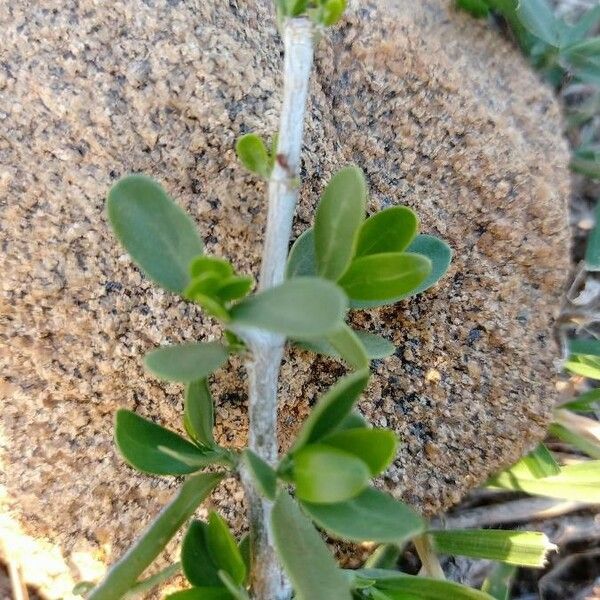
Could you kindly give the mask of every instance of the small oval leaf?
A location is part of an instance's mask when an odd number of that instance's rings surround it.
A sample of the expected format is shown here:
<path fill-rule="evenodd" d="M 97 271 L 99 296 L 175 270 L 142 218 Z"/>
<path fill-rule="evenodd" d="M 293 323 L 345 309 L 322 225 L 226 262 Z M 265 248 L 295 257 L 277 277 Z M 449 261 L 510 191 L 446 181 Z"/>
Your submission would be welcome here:
<path fill-rule="evenodd" d="M 275 471 L 261 458 L 249 449 L 245 449 L 243 455 L 246 466 L 260 492 L 266 497 L 272 500 L 275 500 L 277 485 L 277 477 Z"/>
<path fill-rule="evenodd" d="M 181 557 L 182 569 L 186 577 L 191 584 L 195 586 L 218 587 L 224 587 L 218 575 L 219 567 L 214 560 L 209 549 L 208 542 L 208 525 L 202 521 L 194 520 L 190 525 L 183 539 L 181 550 Z"/>
<path fill-rule="evenodd" d="M 250 276 L 233 276 L 222 280 L 220 286 L 216 289 L 216 294 L 222 302 L 227 302 L 240 299 L 246 296 L 251 290 L 254 284 L 254 279 Z"/>
<path fill-rule="evenodd" d="M 417 286 L 408 292 L 386 301 L 351 301 L 352 308 L 367 308 L 379 306 L 396 302 L 423 292 L 433 286 L 447 272 L 451 262 L 452 252 L 450 248 L 445 242 L 434 236 L 425 234 L 419 234 L 410 245 L 407 250 L 410 253 L 422 255 L 430 260 L 432 266 L 431 271 L 427 277 Z"/>
<path fill-rule="evenodd" d="M 233 275 L 234 270 L 231 264 L 226 260 L 221 258 L 202 255 L 195 258 L 190 262 L 189 269 L 190 276 L 194 278 L 208 273 L 212 273 L 220 279 Z"/>
<path fill-rule="evenodd" d="M 129 464 L 142 472 L 161 475 L 178 475 L 191 473 L 210 463 L 215 455 L 200 449 L 175 433 L 139 416 L 135 413 L 124 409 L 119 409 L 116 414 L 115 421 L 115 437 L 116 443 L 122 455 Z"/>
<path fill-rule="evenodd" d="M 209 516 L 207 532 L 207 542 L 209 551 L 214 562 L 218 567 L 226 572 L 238 586 L 243 584 L 246 578 L 246 567 L 238 547 L 237 543 L 225 521 L 216 512 L 211 512 Z"/>
<path fill-rule="evenodd" d="M 236 146 L 236 151 L 239 159 L 248 170 L 268 179 L 270 172 L 270 159 L 269 154 L 263 141 L 259 136 L 253 133 L 249 133 L 240 137 L 237 141 Z"/>
<path fill-rule="evenodd" d="M 317 278 L 302 277 L 286 281 L 278 286 L 266 290 L 245 299 L 231 309 L 232 320 L 235 325 L 262 329 L 301 339 L 325 335 L 340 326 L 345 316 L 347 301 L 342 291 L 333 283 Z"/>
<path fill-rule="evenodd" d="M 339 281 L 339 285 L 343 288 L 354 305 L 354 301 L 378 301 L 386 304 L 394 302 L 396 298 L 412 292 L 424 281 L 431 271 L 431 262 L 426 258 L 418 254 L 406 253 L 389 253 L 364 256 L 354 260 Z"/>
<path fill-rule="evenodd" d="M 304 445 L 318 441 L 338 428 L 351 412 L 360 395 L 368 383 L 369 375 L 369 370 L 361 370 L 344 377 L 337 381 L 318 401 L 299 432 L 294 448 L 299 449 Z"/>
<path fill-rule="evenodd" d="M 419 223 L 417 215 L 413 210 L 405 206 L 395 206 L 383 210 L 369 217 L 360 228 L 356 251 L 356 256 L 386 253 L 395 253 L 404 252 L 417 234 Z"/>
<path fill-rule="evenodd" d="M 396 500 L 389 495 L 373 488 L 368 488 L 359 495 L 352 499 L 342 503 L 332 504 L 318 504 L 302 502 L 303 507 L 316 524 L 334 536 L 350 541 L 370 541 L 382 543 L 393 543 L 399 545 L 424 531 L 426 526 L 425 521 L 407 505 Z"/>
<path fill-rule="evenodd" d="M 364 331 L 354 330 L 354 332 L 357 336 L 365 349 L 368 359 L 372 360 L 377 359 L 382 359 L 392 355 L 396 350 L 395 346 L 390 342 L 379 335 Z M 315 338 L 310 340 L 294 340 L 296 346 L 313 352 L 337 358 L 341 358 L 340 354 L 327 339 Z"/>
<path fill-rule="evenodd" d="M 329 182 L 322 196 L 316 211 L 314 230 L 314 241 L 317 266 L 319 275 L 334 282 L 344 273 L 351 261 L 355 250 L 358 231 L 364 219 L 367 190 L 365 180 L 361 170 L 355 166 L 348 166 L 337 172 Z"/>
<path fill-rule="evenodd" d="M 293 478 L 296 488 L 296 496 L 305 501 L 321 504 L 342 502 L 358 495 L 368 484 L 370 477 L 370 472 L 367 464 L 350 453 L 321 444 L 315 444 L 304 447 L 293 455 Z"/>
<path fill-rule="evenodd" d="M 205 342 L 203 343 L 191 343 L 162 347 L 147 354 L 144 359 L 144 364 L 153 374 L 162 379 L 169 381 L 188 383 L 204 378 L 224 364 L 229 356 L 226 347 L 217 342 Z"/>
<path fill-rule="evenodd" d="M 396 435 L 393 431 L 384 429 L 374 429 L 358 428 L 334 432 L 322 439 L 321 443 L 350 453 L 365 462 L 369 467 L 372 476 L 376 476 L 388 467 L 395 457 L 398 443 Z"/>
<path fill-rule="evenodd" d="M 184 423 L 187 433 L 194 440 L 200 444 L 210 446 L 214 445 L 213 429 L 214 425 L 214 406 L 212 397 L 206 379 L 201 379 L 187 384 L 184 399 Z"/>
<path fill-rule="evenodd" d="M 289 254 L 286 269 L 286 278 L 289 279 L 296 277 L 309 276 L 317 276 L 316 260 L 314 242 L 314 230 L 310 228 L 305 231 L 297 238 L 292 247 Z"/>
<path fill-rule="evenodd" d="M 350 367 L 354 369 L 361 369 L 368 368 L 369 364 L 369 359 L 367 352 L 360 339 L 354 330 L 344 323 L 341 327 L 328 335 L 327 339 L 331 345 Z"/>
<path fill-rule="evenodd" d="M 203 252 L 203 243 L 192 220 L 182 209 L 171 200 L 160 185 L 148 177 L 141 175 L 130 175 L 119 180 L 109 191 L 107 204 L 108 216 L 114 233 L 133 259 L 138 264 L 145 274 L 167 290 L 179 293 L 183 292 L 190 280 L 188 269 L 191 260 Z"/>

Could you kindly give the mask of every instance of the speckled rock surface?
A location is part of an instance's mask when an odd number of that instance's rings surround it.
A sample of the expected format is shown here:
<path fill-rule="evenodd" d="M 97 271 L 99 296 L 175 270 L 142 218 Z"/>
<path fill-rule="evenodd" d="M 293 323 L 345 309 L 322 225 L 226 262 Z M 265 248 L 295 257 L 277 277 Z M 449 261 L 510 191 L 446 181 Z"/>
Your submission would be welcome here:
<path fill-rule="evenodd" d="M 240 271 L 257 271 L 265 211 L 263 186 L 237 165 L 232 148 L 238 135 L 253 129 L 268 136 L 276 127 L 280 98 L 280 48 L 268 1 L 116 0 L 108 4 L 94 0 L 41 0 L 0 5 L 0 149 L 1 395 L 4 506 L 28 535 L 56 543 L 77 577 L 83 576 L 70 557 L 87 553 L 101 561 L 112 561 L 171 494 L 172 480 L 138 476 L 117 457 L 111 439 L 113 412 L 122 405 L 177 429 L 182 405 L 180 386 L 162 384 L 141 369 L 141 355 L 160 344 L 219 336 L 219 329 L 195 308 L 155 288 L 136 270 L 110 234 L 103 213 L 106 190 L 123 173 L 140 171 L 153 175 L 194 217 L 210 252 L 230 258 Z M 365 168 L 371 191 L 371 209 L 404 202 L 420 212 L 424 230 L 444 237 L 456 252 L 451 272 L 434 290 L 395 307 L 356 316 L 356 322 L 391 339 L 399 347 L 395 356 L 374 365 L 375 375 L 360 407 L 373 423 L 394 428 L 405 442 L 383 485 L 428 514 L 441 510 L 541 438 L 553 399 L 552 318 L 566 273 L 568 254 L 565 204 L 568 194 L 567 149 L 561 137 L 559 107 L 510 45 L 469 17 L 455 13 L 441 0 L 364 7 L 318 46 L 303 167 L 305 179 L 295 233 L 308 226 L 317 195 L 334 169 L 353 161 Z M 281 440 L 285 446 L 319 393 L 344 372 L 339 364 L 297 352 L 286 355 L 281 384 Z M 223 444 L 244 445 L 247 427 L 243 367 L 236 359 L 213 379 L 218 403 L 218 437 Z M 212 499 L 238 527 L 243 527 L 243 495 L 235 480 L 226 481 Z"/>

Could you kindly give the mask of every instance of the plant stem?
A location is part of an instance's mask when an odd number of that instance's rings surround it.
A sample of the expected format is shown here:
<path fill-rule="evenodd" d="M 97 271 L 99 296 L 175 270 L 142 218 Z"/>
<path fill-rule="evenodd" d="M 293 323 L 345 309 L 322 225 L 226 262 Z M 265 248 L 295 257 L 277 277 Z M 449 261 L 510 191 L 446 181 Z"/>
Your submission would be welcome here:
<path fill-rule="evenodd" d="M 261 291 L 283 282 L 294 213 L 298 197 L 299 175 L 305 110 L 313 59 L 313 25 L 307 18 L 296 18 L 285 21 L 283 35 L 285 52 L 283 101 L 278 138 L 277 156 L 268 187 L 268 213 L 259 284 Z M 249 381 L 249 447 L 266 462 L 274 466 L 278 458 L 277 427 L 277 388 L 285 338 L 268 332 L 254 330 L 241 333 L 251 350 L 247 366 Z M 288 600 L 291 594 L 290 589 L 276 556 L 270 529 L 271 502 L 258 494 L 247 475 L 243 473 L 251 531 L 252 557 L 251 589 L 255 600 Z"/>
<path fill-rule="evenodd" d="M 440 564 L 439 560 L 432 546 L 430 539 L 427 534 L 424 534 L 415 538 L 413 541 L 419 557 L 422 563 L 422 571 L 424 571 L 427 576 L 437 579 L 444 580 L 445 576 Z"/>

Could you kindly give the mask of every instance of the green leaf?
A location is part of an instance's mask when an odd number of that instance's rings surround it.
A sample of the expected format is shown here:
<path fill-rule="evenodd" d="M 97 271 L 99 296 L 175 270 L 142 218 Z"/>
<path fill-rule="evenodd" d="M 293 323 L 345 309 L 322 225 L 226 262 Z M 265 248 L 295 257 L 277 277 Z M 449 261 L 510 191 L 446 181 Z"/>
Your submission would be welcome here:
<path fill-rule="evenodd" d="M 191 343 L 162 347 L 147 354 L 144 359 L 145 366 L 155 375 L 160 378 L 169 381 L 188 383 L 204 378 L 220 367 L 227 361 L 228 355 L 227 348 L 218 342 L 206 342 L 202 343 Z"/>
<path fill-rule="evenodd" d="M 481 589 L 484 592 L 490 594 L 495 600 L 510 600 L 510 594 L 514 578 L 517 572 L 517 568 L 513 565 L 509 565 L 505 563 L 497 563 L 483 582 Z"/>
<path fill-rule="evenodd" d="M 296 495 L 304 501 L 323 504 L 342 502 L 359 494 L 367 485 L 370 478 L 370 472 L 366 463 L 350 453 L 321 444 L 315 444 L 304 447 L 293 455 L 293 477 L 296 487 Z"/>
<path fill-rule="evenodd" d="M 251 543 L 250 536 L 247 532 L 241 539 L 238 545 L 239 550 L 245 564 L 247 573 L 250 573 L 251 569 Z"/>
<path fill-rule="evenodd" d="M 556 47 L 560 47 L 561 35 L 559 22 L 555 17 L 551 7 L 546 0 L 519 0 L 517 6 L 517 14 L 523 26 L 534 35 L 550 45 Z"/>
<path fill-rule="evenodd" d="M 197 304 L 209 315 L 225 323 L 230 322 L 230 316 L 228 310 L 224 307 L 220 301 L 212 297 L 198 293 L 196 293 L 191 299 Z"/>
<path fill-rule="evenodd" d="M 369 359 L 382 359 L 390 356 L 394 354 L 397 348 L 389 341 L 383 337 L 369 332 L 359 330 L 355 332 L 366 350 Z"/>
<path fill-rule="evenodd" d="M 573 41 L 584 38 L 584 36 L 600 23 L 600 5 L 592 8 L 583 14 L 579 21 L 572 27 L 573 33 Z"/>
<path fill-rule="evenodd" d="M 233 600 L 233 597 L 229 591 L 224 587 L 196 587 L 176 592 L 165 597 L 165 600 Z"/>
<path fill-rule="evenodd" d="M 456 0 L 456 5 L 460 8 L 468 12 L 476 18 L 480 18 L 487 17 L 490 11 L 490 9 L 485 0 Z"/>
<path fill-rule="evenodd" d="M 183 484 L 177 494 L 152 523 L 118 563 L 111 568 L 102 583 L 94 591 L 88 600 L 120 600 L 135 584 L 139 577 L 156 558 L 179 529 L 194 513 L 197 508 L 225 475 L 221 473 L 191 475 Z"/>
<path fill-rule="evenodd" d="M 569 355 L 579 354 L 600 356 L 600 340 L 594 339 L 570 339 L 568 347 L 569 351 Z"/>
<path fill-rule="evenodd" d="M 521 566 L 542 568 L 545 564 L 548 552 L 557 549 L 556 545 L 552 544 L 544 533 L 519 531 L 482 529 L 476 530 L 433 531 L 428 534 L 432 540 L 436 551 L 443 554 L 464 556 L 498 561 Z"/>
<path fill-rule="evenodd" d="M 207 532 L 207 543 L 210 554 L 214 562 L 217 566 L 228 574 L 237 585 L 241 585 L 245 582 L 246 576 L 246 567 L 238 547 L 237 543 L 225 521 L 215 512 L 211 512 L 209 516 Z"/>
<path fill-rule="evenodd" d="M 123 600 L 140 600 L 140 598 L 145 598 L 159 586 L 181 574 L 181 562 L 175 562 L 147 577 L 137 581 L 134 586 L 130 588 L 128 592 L 123 596 Z"/>
<path fill-rule="evenodd" d="M 187 384 L 184 399 L 184 426 L 189 436 L 197 443 L 211 447 L 215 444 L 213 435 L 214 419 L 214 411 L 213 400 L 206 379 L 201 379 Z"/>
<path fill-rule="evenodd" d="M 449 245 L 442 240 L 434 236 L 425 234 L 419 234 L 410 245 L 407 250 L 408 252 L 422 255 L 429 259 L 432 265 L 432 270 L 424 281 L 414 290 L 410 293 L 413 295 L 420 293 L 428 289 L 438 282 L 448 271 L 452 258 L 452 251 Z"/>
<path fill-rule="evenodd" d="M 593 146 L 589 145 L 580 147 L 574 151 L 570 164 L 570 168 L 576 172 L 584 175 L 593 179 L 600 179 L 600 146 Z M 600 67 L 596 66 L 592 67 L 588 66 L 585 71 L 585 79 L 595 83 L 596 85 L 600 85 Z M 583 69 L 576 73 L 577 78 L 582 78 Z"/>
<path fill-rule="evenodd" d="M 575 68 L 582 67 L 591 67 L 600 66 L 600 36 L 582 40 L 562 49 L 561 55 L 567 59 Z"/>
<path fill-rule="evenodd" d="M 235 600 L 250 600 L 250 599 L 246 591 L 241 585 L 237 584 L 229 574 L 223 570 L 219 570 L 219 576 L 231 595 Z"/>
<path fill-rule="evenodd" d="M 240 161 L 248 170 L 265 178 L 268 178 L 270 174 L 270 158 L 266 147 L 262 139 L 256 134 L 250 133 L 240 137 L 237 141 L 236 146 L 236 152 Z"/>
<path fill-rule="evenodd" d="M 358 496 L 342 503 L 328 504 L 318 504 L 306 502 L 302 502 L 302 506 L 315 523 L 332 535 L 350 541 L 371 541 L 375 542 L 400 544 L 424 531 L 425 527 L 425 521 L 409 507 L 386 494 L 373 488 L 368 488 Z"/>
<path fill-rule="evenodd" d="M 189 272 L 191 277 L 195 278 L 201 275 L 210 274 L 216 275 L 219 281 L 234 274 L 234 270 L 232 266 L 227 260 L 216 257 L 202 255 L 194 258 L 189 265 Z"/>
<path fill-rule="evenodd" d="M 271 519 L 275 546 L 284 568 L 290 579 L 294 589 L 296 600 L 351 600 L 351 595 L 349 581 L 341 570 L 339 570 L 334 559 L 326 545 L 310 522 L 302 513 L 298 506 L 287 493 L 281 490 L 272 510 Z"/>
<path fill-rule="evenodd" d="M 506 470 L 491 478 L 487 483 L 488 487 L 525 492 L 529 494 L 583 502 L 600 502 L 600 460 L 592 460 L 579 463 L 562 466 L 560 474 L 544 478 L 535 478 L 522 469 L 515 467 Z"/>
<path fill-rule="evenodd" d="M 377 429 L 355 428 L 335 432 L 322 439 L 321 443 L 344 451 L 354 455 L 368 465 L 372 476 L 376 476 L 386 469 L 396 456 L 398 441 L 396 435 L 393 431 L 385 429 Z"/>
<path fill-rule="evenodd" d="M 325 395 L 321 397 L 305 422 L 299 433 L 294 448 L 298 449 L 304 445 L 318 441 L 335 430 L 350 413 L 368 382 L 369 374 L 368 370 L 363 370 L 351 374 L 341 379 L 333 386 L 328 391 Z"/>
<path fill-rule="evenodd" d="M 369 367 L 369 359 L 366 350 L 357 334 L 347 324 L 343 323 L 341 327 L 328 335 L 327 340 L 335 350 L 351 368 L 359 370 L 364 369 Z"/>
<path fill-rule="evenodd" d="M 198 520 L 194 520 L 190 525 L 183 539 L 181 550 L 181 560 L 183 572 L 190 583 L 195 586 L 212 587 L 224 587 L 218 575 L 219 567 L 209 548 L 209 530 L 207 524 Z"/>
<path fill-rule="evenodd" d="M 317 276 L 314 236 L 314 231 L 311 227 L 300 235 L 294 243 L 290 251 L 286 267 L 286 278 L 289 279 L 296 277 L 309 276 Z"/>
<path fill-rule="evenodd" d="M 402 553 L 402 545 L 398 545 L 394 543 L 388 543 L 378 546 L 367 559 L 364 564 L 365 568 L 394 569 L 398 563 L 399 560 Z"/>
<path fill-rule="evenodd" d="M 354 260 L 339 281 L 339 285 L 343 288 L 354 306 L 361 306 L 357 303 L 374 301 L 385 304 L 394 302 L 396 298 L 412 293 L 425 279 L 431 273 L 432 265 L 428 258 L 418 254 L 406 253 L 388 253 L 371 255 L 360 257 Z"/>
<path fill-rule="evenodd" d="M 142 472 L 161 475 L 178 475 L 191 473 L 215 461 L 216 454 L 199 448 L 173 432 L 139 416 L 135 413 L 124 409 L 119 409 L 116 414 L 115 421 L 115 440 L 121 454 L 130 465 Z"/>
<path fill-rule="evenodd" d="M 183 294 L 185 298 L 194 301 L 196 296 L 200 295 L 212 297 L 217 289 L 221 285 L 222 277 L 214 272 L 209 271 L 195 277 L 184 290 Z"/>
<path fill-rule="evenodd" d="M 254 284 L 254 279 L 250 276 L 234 276 L 224 279 L 216 290 L 216 294 L 222 302 L 237 300 L 246 296 L 251 291 Z"/>
<path fill-rule="evenodd" d="M 369 217 L 362 225 L 359 231 L 356 253 L 356 257 L 367 255 L 389 253 L 401 253 L 406 249 L 416 236 L 419 225 L 418 217 L 414 211 L 405 206 L 397 206 L 385 209 Z"/>
<path fill-rule="evenodd" d="M 600 388 L 596 388 L 586 392 L 575 399 L 561 405 L 560 408 L 581 412 L 594 412 L 600 400 Z"/>
<path fill-rule="evenodd" d="M 308 4 L 308 0 L 286 0 L 286 15 L 293 17 L 299 16 L 305 12 L 307 8 Z"/>
<path fill-rule="evenodd" d="M 368 360 L 378 359 L 382 359 L 392 355 L 396 350 L 395 346 L 390 342 L 384 338 L 378 335 L 363 331 L 353 330 L 363 346 L 366 352 Z M 340 354 L 331 344 L 328 340 L 319 338 L 314 338 L 310 340 L 294 340 L 295 345 L 310 351 L 336 358 L 341 358 Z"/>
<path fill-rule="evenodd" d="M 277 485 L 277 477 L 275 471 L 263 460 L 257 455 L 249 449 L 245 449 L 243 455 L 246 466 L 253 479 L 254 482 L 260 493 L 269 499 L 274 500 L 276 495 Z"/>
<path fill-rule="evenodd" d="M 131 175 L 121 179 L 110 190 L 107 203 L 108 217 L 115 235 L 144 273 L 167 290 L 181 293 L 189 283 L 188 265 L 192 259 L 203 252 L 203 244 L 194 224 L 184 211 L 170 199 L 160 185 L 149 178 L 141 175 Z"/>
<path fill-rule="evenodd" d="M 559 474 L 560 472 L 560 467 L 547 447 L 543 444 L 539 444 L 534 450 L 520 460 L 525 469 L 526 468 L 531 476 L 535 478 L 541 478 Z"/>
<path fill-rule="evenodd" d="M 346 270 L 352 259 L 356 246 L 358 231 L 364 219 L 366 198 L 367 193 L 365 180 L 361 170 L 355 166 L 349 166 L 340 170 L 332 177 L 323 194 L 316 210 L 314 230 L 314 243 L 318 274 L 324 278 L 336 281 Z"/>
<path fill-rule="evenodd" d="M 598 202 L 595 209 L 595 224 L 594 228 L 588 237 L 585 256 L 585 263 L 587 271 L 600 271 L 600 202 Z"/>
<path fill-rule="evenodd" d="M 353 411 L 346 417 L 342 421 L 338 427 L 336 431 L 344 431 L 350 429 L 355 429 L 364 428 L 369 429 L 370 427 L 369 423 L 365 419 L 358 411 Z"/>
<path fill-rule="evenodd" d="M 377 569 L 361 569 L 353 573 L 362 578 L 375 581 L 376 588 L 381 591 L 391 600 L 493 600 L 491 596 L 483 592 L 452 582 L 404 574 L 397 571 Z"/>
<path fill-rule="evenodd" d="M 559 439 L 571 445 L 591 457 L 591 458 L 600 459 L 600 442 L 595 442 L 588 437 L 583 435 L 574 429 L 568 428 L 559 423 L 552 423 L 549 428 L 549 433 Z"/>
<path fill-rule="evenodd" d="M 333 283 L 317 278 L 304 277 L 285 281 L 280 285 L 263 291 L 244 300 L 231 309 L 232 322 L 237 326 L 254 327 L 283 334 L 291 337 L 303 339 L 326 335 L 340 326 L 343 321 L 347 306 L 347 301 L 342 291 Z"/>
<path fill-rule="evenodd" d="M 346 7 L 346 0 L 326 0 L 326 1 L 323 7 L 322 20 L 323 25 L 327 26 L 331 26 L 337 23 L 342 17 Z"/>
<path fill-rule="evenodd" d="M 564 367 L 573 373 L 596 380 L 600 380 L 600 356 L 578 354 L 576 355 L 571 355 L 565 364 Z"/>
<path fill-rule="evenodd" d="M 445 242 L 434 236 L 424 234 L 420 234 L 413 241 L 408 248 L 408 253 L 419 254 L 426 257 L 431 261 L 432 269 L 428 276 L 416 287 L 407 293 L 399 295 L 391 300 L 385 301 L 355 301 L 351 302 L 352 307 L 357 308 L 368 308 L 396 302 L 423 292 L 433 286 L 439 279 L 445 275 L 450 265 L 452 256 L 452 252 L 450 248 Z"/>

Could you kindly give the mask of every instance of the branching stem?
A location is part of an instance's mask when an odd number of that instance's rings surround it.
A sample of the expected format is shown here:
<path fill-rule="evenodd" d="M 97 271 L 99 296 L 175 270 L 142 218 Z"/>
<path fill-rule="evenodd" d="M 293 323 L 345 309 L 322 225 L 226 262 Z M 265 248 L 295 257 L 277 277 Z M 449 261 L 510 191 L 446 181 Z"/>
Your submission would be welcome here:
<path fill-rule="evenodd" d="M 313 59 L 313 24 L 306 18 L 287 19 L 283 33 L 285 52 L 283 101 L 278 138 L 277 156 L 268 187 L 268 214 L 259 285 L 261 291 L 283 282 L 293 219 L 298 195 L 300 162 L 306 104 Z M 253 330 L 240 332 L 248 344 L 250 351 L 247 367 L 249 379 L 249 447 L 272 466 L 278 460 L 277 426 L 277 391 L 279 374 L 285 340 L 282 336 L 262 331 Z M 254 600 L 289 600 L 291 593 L 275 554 L 270 529 L 271 502 L 259 496 L 246 475 L 243 475 L 251 529 L 253 563 L 251 580 Z"/>

